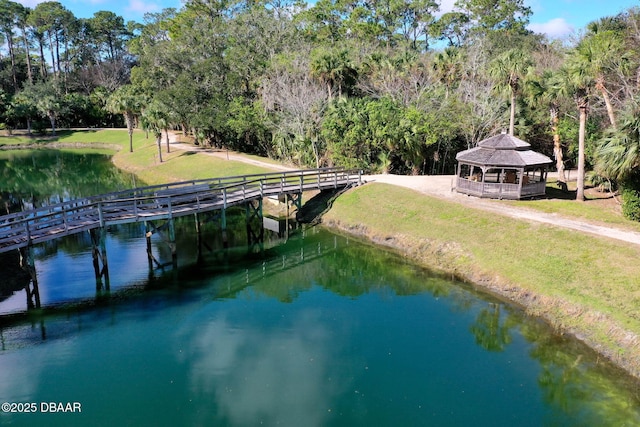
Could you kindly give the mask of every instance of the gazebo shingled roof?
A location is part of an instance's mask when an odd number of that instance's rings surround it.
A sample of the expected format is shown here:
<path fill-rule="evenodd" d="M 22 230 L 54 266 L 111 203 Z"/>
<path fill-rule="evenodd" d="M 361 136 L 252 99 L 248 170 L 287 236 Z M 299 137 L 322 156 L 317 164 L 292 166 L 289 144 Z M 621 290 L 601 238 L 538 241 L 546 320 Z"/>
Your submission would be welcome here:
<path fill-rule="evenodd" d="M 530 144 L 516 137 L 506 134 L 501 134 L 489 138 L 480 142 L 477 147 L 458 153 L 456 157 L 458 161 L 470 164 L 501 167 L 519 167 L 541 165 L 546 165 L 553 161 L 545 155 L 531 150 Z"/>

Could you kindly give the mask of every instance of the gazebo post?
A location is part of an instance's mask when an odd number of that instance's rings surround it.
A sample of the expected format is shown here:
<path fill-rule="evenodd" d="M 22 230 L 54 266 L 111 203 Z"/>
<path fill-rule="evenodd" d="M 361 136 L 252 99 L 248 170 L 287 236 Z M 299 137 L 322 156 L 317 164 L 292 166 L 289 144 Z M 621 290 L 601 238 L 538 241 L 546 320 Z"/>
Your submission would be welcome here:
<path fill-rule="evenodd" d="M 524 174 L 524 167 L 520 168 L 519 169 L 519 176 L 518 183 L 519 181 L 518 190 L 518 199 L 520 199 L 522 195 L 522 190 Z"/>
<path fill-rule="evenodd" d="M 482 170 L 481 191 L 481 197 L 484 195 L 485 191 L 485 187 L 486 171 L 487 171 L 486 167 L 482 166 L 479 168 Z"/>

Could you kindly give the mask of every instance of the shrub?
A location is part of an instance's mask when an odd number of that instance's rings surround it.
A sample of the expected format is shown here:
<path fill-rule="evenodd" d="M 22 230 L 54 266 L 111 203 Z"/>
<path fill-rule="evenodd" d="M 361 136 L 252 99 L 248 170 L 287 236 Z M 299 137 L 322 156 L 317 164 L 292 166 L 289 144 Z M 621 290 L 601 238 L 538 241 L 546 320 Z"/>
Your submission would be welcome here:
<path fill-rule="evenodd" d="M 622 202 L 622 211 L 625 217 L 634 221 L 640 221 L 640 173 L 636 172 L 624 181 L 621 186 Z"/>

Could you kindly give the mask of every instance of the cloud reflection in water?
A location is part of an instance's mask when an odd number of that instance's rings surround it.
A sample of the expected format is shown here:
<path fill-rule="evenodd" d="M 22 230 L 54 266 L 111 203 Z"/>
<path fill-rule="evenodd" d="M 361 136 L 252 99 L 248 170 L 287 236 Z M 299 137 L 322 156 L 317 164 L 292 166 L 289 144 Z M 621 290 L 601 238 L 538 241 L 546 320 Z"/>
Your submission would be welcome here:
<path fill-rule="evenodd" d="M 192 393 L 197 396 L 209 395 L 215 397 L 215 408 L 201 408 L 203 415 L 208 413 L 208 418 L 215 413 L 217 418 L 228 420 L 231 425 L 254 425 L 259 422 L 269 425 L 323 425 L 331 415 L 331 406 L 334 398 L 347 387 L 345 376 L 335 371 L 336 366 L 329 366 L 330 353 L 340 349 L 335 336 L 320 320 L 320 313 L 316 310 L 305 310 L 294 315 L 288 325 L 270 330 L 261 326 L 233 326 L 224 314 L 207 323 L 196 333 L 193 329 L 180 331 L 179 338 L 180 343 L 190 343 L 184 358 L 191 360 L 189 379 Z"/>

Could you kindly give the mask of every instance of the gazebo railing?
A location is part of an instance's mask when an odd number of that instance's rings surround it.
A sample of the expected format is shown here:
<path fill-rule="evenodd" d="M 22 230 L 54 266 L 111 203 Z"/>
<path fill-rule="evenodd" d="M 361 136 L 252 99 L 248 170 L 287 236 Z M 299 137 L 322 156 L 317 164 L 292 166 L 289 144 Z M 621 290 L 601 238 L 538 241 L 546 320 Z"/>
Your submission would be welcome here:
<path fill-rule="evenodd" d="M 478 196 L 482 194 L 483 190 L 483 182 L 473 181 L 465 178 L 457 177 L 456 189 L 457 191 Z"/>
<path fill-rule="evenodd" d="M 519 184 L 505 183 L 491 183 L 475 181 L 460 177 L 457 177 L 456 190 L 459 192 L 475 196 L 482 197 L 513 199 L 518 199 L 518 198 L 545 194 L 545 187 L 546 183 L 542 181 L 523 184 L 520 190 Z"/>
<path fill-rule="evenodd" d="M 546 190 L 546 182 L 542 181 L 526 184 L 522 186 L 521 196 L 525 196 L 544 195 Z"/>

